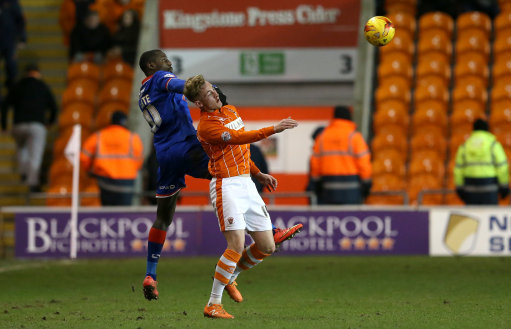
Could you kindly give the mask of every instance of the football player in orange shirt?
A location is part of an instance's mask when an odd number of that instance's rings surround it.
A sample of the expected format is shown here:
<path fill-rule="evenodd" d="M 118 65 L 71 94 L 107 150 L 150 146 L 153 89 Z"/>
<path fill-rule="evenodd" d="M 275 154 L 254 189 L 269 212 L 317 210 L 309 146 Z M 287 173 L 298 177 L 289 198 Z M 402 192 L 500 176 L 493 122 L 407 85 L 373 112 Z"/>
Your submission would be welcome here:
<path fill-rule="evenodd" d="M 234 318 L 222 308 L 221 301 L 223 290 L 226 289 L 231 298 L 240 303 L 243 299 L 237 288 L 235 280 L 240 272 L 252 268 L 275 251 L 271 220 L 264 203 L 250 177 L 251 173 L 264 186 L 273 192 L 277 187 L 277 181 L 273 176 L 260 172 L 250 159 L 250 144 L 287 129 L 295 128 L 299 123 L 290 118 L 284 119 L 272 126 L 250 131 L 246 131 L 242 120 L 234 106 L 230 105 L 223 106 L 218 93 L 210 82 L 206 81 L 201 74 L 188 79 L 185 84 L 184 95 L 202 111 L 197 130 L 198 138 L 209 157 L 209 171 L 213 177 L 210 184 L 210 197 L 218 218 L 220 229 L 227 240 L 227 248 L 218 261 L 215 272 L 213 285 L 209 301 L 204 310 L 204 316 L 216 318 Z M 245 248 L 245 229 L 252 237 L 255 243 Z"/>

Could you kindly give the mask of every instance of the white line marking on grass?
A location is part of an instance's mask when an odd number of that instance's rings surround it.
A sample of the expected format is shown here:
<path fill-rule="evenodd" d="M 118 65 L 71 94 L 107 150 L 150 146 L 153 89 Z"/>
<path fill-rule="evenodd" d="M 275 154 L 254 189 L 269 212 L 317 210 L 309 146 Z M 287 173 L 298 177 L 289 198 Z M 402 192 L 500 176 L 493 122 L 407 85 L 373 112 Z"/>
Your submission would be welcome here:
<path fill-rule="evenodd" d="M 29 262 L 25 263 L 8 265 L 4 267 L 0 267 L 0 273 L 10 272 L 15 271 L 29 269 L 37 268 L 42 267 L 48 265 L 49 262 L 27 263 Z M 73 262 L 69 260 L 64 260 L 60 261 L 51 261 L 52 265 L 71 265 Z"/>

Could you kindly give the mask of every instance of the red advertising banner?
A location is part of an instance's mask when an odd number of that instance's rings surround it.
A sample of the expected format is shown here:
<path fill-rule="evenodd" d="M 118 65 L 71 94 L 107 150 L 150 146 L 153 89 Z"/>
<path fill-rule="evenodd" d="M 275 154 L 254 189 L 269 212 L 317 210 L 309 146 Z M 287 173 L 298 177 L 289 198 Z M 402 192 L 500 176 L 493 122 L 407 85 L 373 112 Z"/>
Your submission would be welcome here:
<path fill-rule="evenodd" d="M 360 0 L 282 0 L 238 1 L 226 0 L 204 1 L 186 1 L 160 0 L 160 47 L 168 49 L 186 48 L 307 48 L 356 47 L 359 28 Z"/>

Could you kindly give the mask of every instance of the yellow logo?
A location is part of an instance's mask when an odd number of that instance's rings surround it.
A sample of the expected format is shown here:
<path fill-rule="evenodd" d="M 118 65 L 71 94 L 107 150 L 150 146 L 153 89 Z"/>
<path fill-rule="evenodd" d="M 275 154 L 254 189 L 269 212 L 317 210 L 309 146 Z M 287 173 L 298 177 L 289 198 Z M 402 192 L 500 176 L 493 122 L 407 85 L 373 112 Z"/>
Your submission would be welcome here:
<path fill-rule="evenodd" d="M 453 254 L 467 254 L 474 248 L 479 222 L 476 218 L 474 218 L 459 214 L 451 214 L 447 226 L 444 238 L 444 244 Z"/>

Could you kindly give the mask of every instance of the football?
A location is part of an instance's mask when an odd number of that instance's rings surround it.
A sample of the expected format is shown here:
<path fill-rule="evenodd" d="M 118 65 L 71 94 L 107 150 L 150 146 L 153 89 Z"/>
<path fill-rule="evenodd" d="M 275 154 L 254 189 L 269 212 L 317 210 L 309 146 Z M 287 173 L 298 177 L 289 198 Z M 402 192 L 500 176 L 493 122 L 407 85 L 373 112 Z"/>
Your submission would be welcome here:
<path fill-rule="evenodd" d="M 395 34 L 395 29 L 393 24 L 391 20 L 384 16 L 376 16 L 369 19 L 365 25 L 364 29 L 364 33 L 366 38 L 369 43 L 375 46 L 384 46 L 391 42 Z"/>

